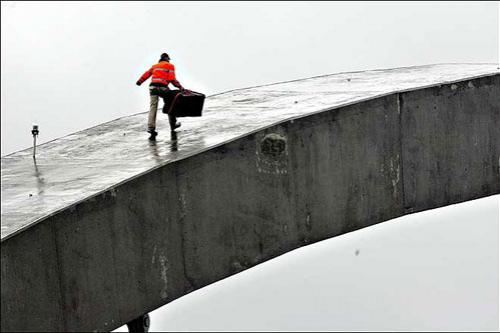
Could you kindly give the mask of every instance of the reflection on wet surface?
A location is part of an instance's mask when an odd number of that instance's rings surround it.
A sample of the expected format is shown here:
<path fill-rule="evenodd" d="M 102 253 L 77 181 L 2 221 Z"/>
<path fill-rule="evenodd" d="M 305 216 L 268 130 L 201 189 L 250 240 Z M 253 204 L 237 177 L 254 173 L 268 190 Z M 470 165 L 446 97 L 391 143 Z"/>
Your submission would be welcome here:
<path fill-rule="evenodd" d="M 143 113 L 117 119 L 38 146 L 37 159 L 33 161 L 31 148 L 1 157 L 1 193 L 2 197 L 1 214 L 1 237 L 4 239 L 46 216 L 160 165 L 202 152 L 215 146 L 279 122 L 327 109 L 395 92 L 498 73 L 497 64 L 455 64 L 426 66 L 336 74 L 231 91 L 211 96 L 206 99 L 202 118 L 183 118 L 181 128 L 171 137 L 167 117 L 160 113 L 157 123 L 158 136 L 155 141 L 149 141 L 145 130 L 147 114 Z"/>
<path fill-rule="evenodd" d="M 171 138 L 170 146 L 170 150 L 173 152 L 177 151 L 178 149 L 177 132 L 171 132 L 170 140 Z"/>
<path fill-rule="evenodd" d="M 45 184 L 42 173 L 38 167 L 35 156 L 34 158 L 33 156 L 34 171 L 35 169 L 34 175 L 37 181 L 36 180 L 37 188 L 37 194 L 40 195 L 42 194 L 44 190 Z"/>
<path fill-rule="evenodd" d="M 156 140 L 149 141 L 149 145 L 151 153 L 151 154 L 154 160 L 158 161 L 156 162 L 161 162 L 161 160 L 160 156 L 159 151 Z"/>

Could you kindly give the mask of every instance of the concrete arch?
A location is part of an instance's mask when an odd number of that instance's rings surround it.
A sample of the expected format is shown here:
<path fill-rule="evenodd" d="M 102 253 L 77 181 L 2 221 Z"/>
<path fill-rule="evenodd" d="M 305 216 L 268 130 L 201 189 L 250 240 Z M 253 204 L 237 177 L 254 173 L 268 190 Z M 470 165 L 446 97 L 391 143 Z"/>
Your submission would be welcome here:
<path fill-rule="evenodd" d="M 40 221 L 2 239 L 2 330 L 73 331 L 112 330 L 183 295 L 301 246 L 349 232 L 405 214 L 500 193 L 499 159 L 500 153 L 500 74 L 491 74 L 381 95 L 283 120 L 206 150 L 158 166 L 45 217 Z M 238 103 L 251 103 L 251 96 L 243 91 Z"/>

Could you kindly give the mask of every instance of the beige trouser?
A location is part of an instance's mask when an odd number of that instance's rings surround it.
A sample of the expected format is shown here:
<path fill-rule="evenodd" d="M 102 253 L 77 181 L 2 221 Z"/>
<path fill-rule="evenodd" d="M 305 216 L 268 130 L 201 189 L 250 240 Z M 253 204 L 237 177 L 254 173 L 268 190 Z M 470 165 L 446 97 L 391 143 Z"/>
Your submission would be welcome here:
<path fill-rule="evenodd" d="M 159 98 L 159 97 L 160 96 L 151 94 L 150 97 L 150 109 L 148 117 L 148 130 L 154 130 L 156 127 L 156 122 L 157 110 Z"/>
<path fill-rule="evenodd" d="M 148 130 L 155 130 L 156 126 L 156 120 L 158 105 L 159 97 L 163 98 L 164 94 L 168 93 L 169 89 L 165 87 L 160 87 L 150 86 L 150 109 L 148 117 Z M 176 117 L 169 114 L 169 122 L 172 129 L 176 122 Z"/>

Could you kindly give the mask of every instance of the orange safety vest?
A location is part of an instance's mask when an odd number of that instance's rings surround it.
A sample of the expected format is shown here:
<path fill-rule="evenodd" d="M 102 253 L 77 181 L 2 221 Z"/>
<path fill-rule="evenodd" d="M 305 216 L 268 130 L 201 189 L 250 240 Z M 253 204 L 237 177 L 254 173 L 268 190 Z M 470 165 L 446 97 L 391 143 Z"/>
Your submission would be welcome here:
<path fill-rule="evenodd" d="M 147 71 L 142 75 L 138 81 L 141 84 L 151 76 L 152 76 L 151 83 L 154 84 L 160 84 L 167 85 L 173 81 L 176 81 L 175 72 L 175 66 L 167 61 L 160 61 L 159 63 L 155 64 Z"/>

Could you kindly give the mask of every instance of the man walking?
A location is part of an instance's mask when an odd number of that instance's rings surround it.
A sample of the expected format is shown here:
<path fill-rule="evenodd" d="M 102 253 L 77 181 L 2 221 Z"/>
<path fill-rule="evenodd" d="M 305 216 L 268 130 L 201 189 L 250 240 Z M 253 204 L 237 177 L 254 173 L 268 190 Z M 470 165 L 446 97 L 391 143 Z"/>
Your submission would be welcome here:
<path fill-rule="evenodd" d="M 166 53 L 162 53 L 159 62 L 155 64 L 147 71 L 142 75 L 136 83 L 139 86 L 152 75 L 151 83 L 149 87 L 150 93 L 150 109 L 148 117 L 148 128 L 147 132 L 151 134 L 150 139 L 154 140 L 158 133 L 156 131 L 156 117 L 159 97 L 162 97 L 163 101 L 165 102 L 170 90 L 167 84 L 171 83 L 176 87 L 182 90 L 185 90 L 180 83 L 176 80 L 175 73 L 175 69 L 174 65 L 170 63 L 170 56 Z M 175 116 L 168 114 L 171 131 L 174 132 L 176 128 L 182 126 L 177 121 Z"/>

